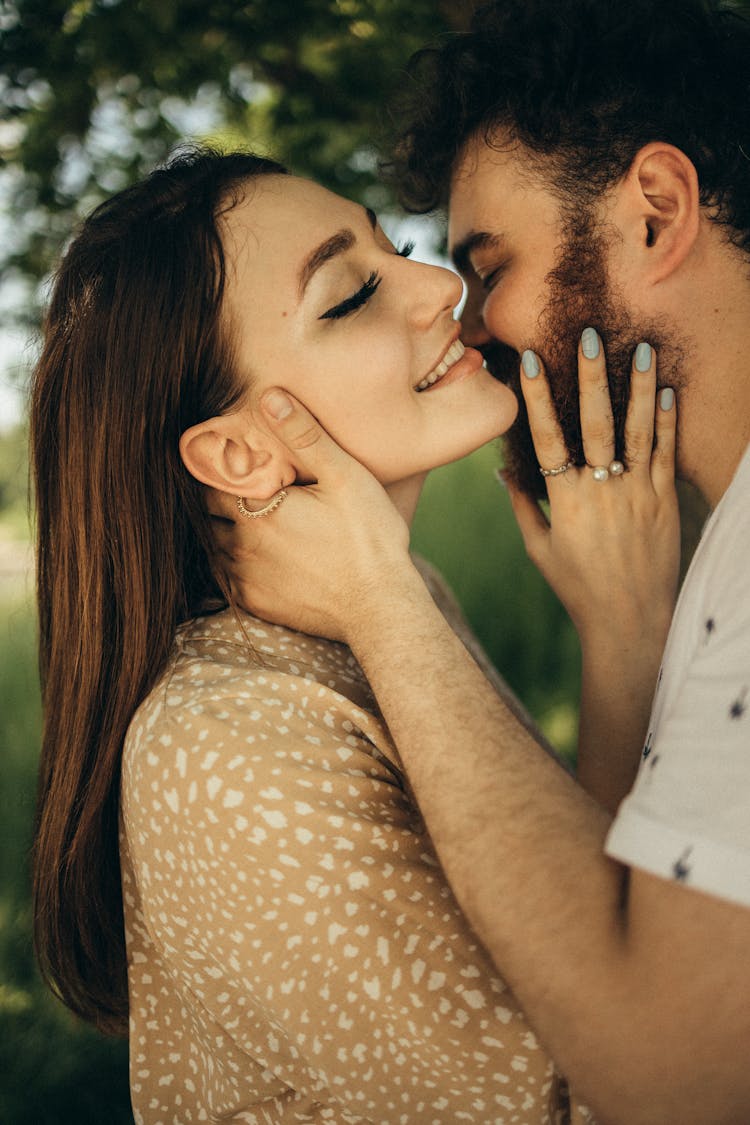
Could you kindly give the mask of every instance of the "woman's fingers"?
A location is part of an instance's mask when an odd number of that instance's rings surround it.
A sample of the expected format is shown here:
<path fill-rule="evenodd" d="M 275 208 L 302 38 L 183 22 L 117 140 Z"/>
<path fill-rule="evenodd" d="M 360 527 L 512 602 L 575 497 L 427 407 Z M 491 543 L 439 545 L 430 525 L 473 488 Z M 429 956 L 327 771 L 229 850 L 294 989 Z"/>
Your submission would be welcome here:
<path fill-rule="evenodd" d="M 625 428 L 625 463 L 629 471 L 650 473 L 656 491 L 673 487 L 674 477 L 675 439 L 676 425 L 673 391 L 659 392 L 659 405 L 655 405 L 657 366 L 655 350 L 646 342 L 640 342 L 633 356 L 630 393 Z M 578 353 L 578 373 L 581 428 L 586 463 L 592 469 L 602 470 L 598 480 L 623 473 L 623 467 L 615 458 L 614 422 L 608 384 L 605 355 L 601 339 L 592 327 L 582 333 Z M 568 450 L 563 439 L 543 365 L 535 352 L 527 351 L 523 353 L 521 385 L 527 407 L 530 427 L 539 464 L 548 483 L 567 474 L 570 467 Z"/>
<path fill-rule="evenodd" d="M 592 467 L 608 468 L 612 462 L 615 454 L 613 417 L 608 383 L 604 350 L 601 339 L 594 328 L 588 327 L 583 332 L 579 341 L 578 360 L 579 395 L 581 426 L 585 457 L 588 465 Z"/>
<path fill-rule="evenodd" d="M 578 376 L 581 424 L 585 456 L 589 466 L 609 469 L 615 454 L 613 417 L 608 385 L 605 354 L 600 337 L 593 328 L 586 328 L 582 334 L 578 351 Z M 564 475 L 569 464 L 569 452 L 562 436 L 546 377 L 541 362 L 533 352 L 526 351 L 522 359 L 522 387 L 529 417 L 529 422 L 539 462 L 548 483 L 556 477 Z"/>
<path fill-rule="evenodd" d="M 658 392 L 655 422 L 655 434 L 656 440 L 651 459 L 651 478 L 655 492 L 661 497 L 670 494 L 674 490 L 677 414 L 675 393 L 671 388 L 663 388 Z"/>
<path fill-rule="evenodd" d="M 521 386 L 527 409 L 529 424 L 540 468 L 548 481 L 559 475 L 563 475 L 569 459 L 567 448 L 563 439 L 545 372 L 541 361 L 535 352 L 527 350 L 522 354 L 521 367 Z"/>
<path fill-rule="evenodd" d="M 656 354 L 648 343 L 642 342 L 637 347 L 633 357 L 629 400 L 625 428 L 625 457 L 629 471 L 649 470 L 654 442 L 654 424 L 656 385 Z"/>
<path fill-rule="evenodd" d="M 649 474 L 655 491 L 661 495 L 674 488 L 676 436 L 676 408 L 674 390 L 665 387 L 657 393 L 657 359 L 654 349 L 647 343 L 641 342 L 634 353 L 628 409 L 625 432 L 625 454 L 630 472 Z"/>

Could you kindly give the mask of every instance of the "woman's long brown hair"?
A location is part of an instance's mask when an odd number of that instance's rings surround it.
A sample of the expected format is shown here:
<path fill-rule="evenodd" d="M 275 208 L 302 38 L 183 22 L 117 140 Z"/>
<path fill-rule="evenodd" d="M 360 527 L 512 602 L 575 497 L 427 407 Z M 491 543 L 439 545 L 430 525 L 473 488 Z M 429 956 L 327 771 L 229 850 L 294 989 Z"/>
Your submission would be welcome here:
<path fill-rule="evenodd" d="M 177 445 L 185 428 L 232 409 L 242 396 L 219 315 L 226 271 L 217 220 L 259 175 L 284 173 L 282 166 L 250 154 L 184 153 L 140 183 L 103 204 L 86 221 L 64 257 L 56 279 L 45 328 L 44 347 L 34 375 L 31 409 L 32 462 L 37 512 L 37 580 L 44 721 L 34 859 L 35 946 L 44 977 L 72 1010 L 107 1031 L 123 1034 L 127 1027 L 127 984 L 118 845 L 119 782 L 122 747 L 129 721 L 164 667 L 177 626 L 221 593 L 212 570 L 210 525 L 199 486 L 182 466 Z"/>

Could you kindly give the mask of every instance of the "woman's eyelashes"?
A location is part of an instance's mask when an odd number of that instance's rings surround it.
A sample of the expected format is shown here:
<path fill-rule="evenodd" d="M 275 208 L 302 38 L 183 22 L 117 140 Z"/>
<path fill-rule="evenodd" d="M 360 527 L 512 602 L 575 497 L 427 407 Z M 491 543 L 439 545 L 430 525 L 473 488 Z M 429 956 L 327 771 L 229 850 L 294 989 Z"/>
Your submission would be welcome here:
<path fill-rule="evenodd" d="M 381 278 L 376 272 L 372 272 L 367 280 L 357 292 L 331 308 L 321 315 L 318 319 L 338 319 L 348 315 L 365 304 L 373 295 L 380 284 Z"/>
<path fill-rule="evenodd" d="M 374 294 L 382 279 L 374 270 L 365 283 L 352 295 L 320 315 L 318 319 L 340 319 L 362 307 Z M 415 244 L 412 240 L 397 248 L 396 252 L 399 256 L 408 257 L 413 251 Z"/>

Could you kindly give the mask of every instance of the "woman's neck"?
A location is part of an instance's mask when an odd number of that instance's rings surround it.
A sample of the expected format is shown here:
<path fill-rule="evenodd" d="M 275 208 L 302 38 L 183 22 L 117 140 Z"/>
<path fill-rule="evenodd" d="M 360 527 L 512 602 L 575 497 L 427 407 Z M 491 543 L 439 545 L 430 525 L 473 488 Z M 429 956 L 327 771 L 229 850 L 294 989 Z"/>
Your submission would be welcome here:
<path fill-rule="evenodd" d="M 394 505 L 402 516 L 407 526 L 411 527 L 420 495 L 428 473 L 423 473 L 385 486 L 386 491 Z"/>

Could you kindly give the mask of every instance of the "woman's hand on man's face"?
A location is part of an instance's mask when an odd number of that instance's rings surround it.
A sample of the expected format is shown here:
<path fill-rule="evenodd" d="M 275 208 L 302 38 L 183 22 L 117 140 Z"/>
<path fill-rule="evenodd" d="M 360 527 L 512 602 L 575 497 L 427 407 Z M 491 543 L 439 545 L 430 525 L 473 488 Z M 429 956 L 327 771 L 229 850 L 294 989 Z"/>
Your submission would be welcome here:
<path fill-rule="evenodd" d="M 521 381 L 537 456 L 547 483 L 550 507 L 548 520 L 538 505 L 509 484 L 510 496 L 529 554 L 569 611 L 584 644 L 608 645 L 621 651 L 649 643 L 660 657 L 673 610 L 679 567 L 679 516 L 675 482 L 676 407 L 672 390 L 657 391 L 656 356 L 648 344 L 640 344 L 633 359 L 625 434 L 625 463 L 616 462 L 614 430 L 603 345 L 593 329 L 587 329 L 578 348 L 581 425 L 587 465 L 576 467 L 571 461 L 560 429 L 543 366 L 534 353 L 525 353 Z"/>
<path fill-rule="evenodd" d="M 235 498 L 212 490 L 208 498 L 221 562 L 229 579 L 234 597 L 243 608 L 266 620 L 338 640 L 348 640 L 357 628 L 358 617 L 366 612 L 372 598 L 395 596 L 400 574 L 408 585 L 415 576 L 408 554 L 409 530 L 382 487 L 368 471 L 340 448 L 296 399 L 277 389 L 267 391 L 260 402 L 273 433 L 287 447 L 300 479 L 314 483 L 288 486 L 285 502 L 267 515 L 252 520 L 241 517 Z"/>

